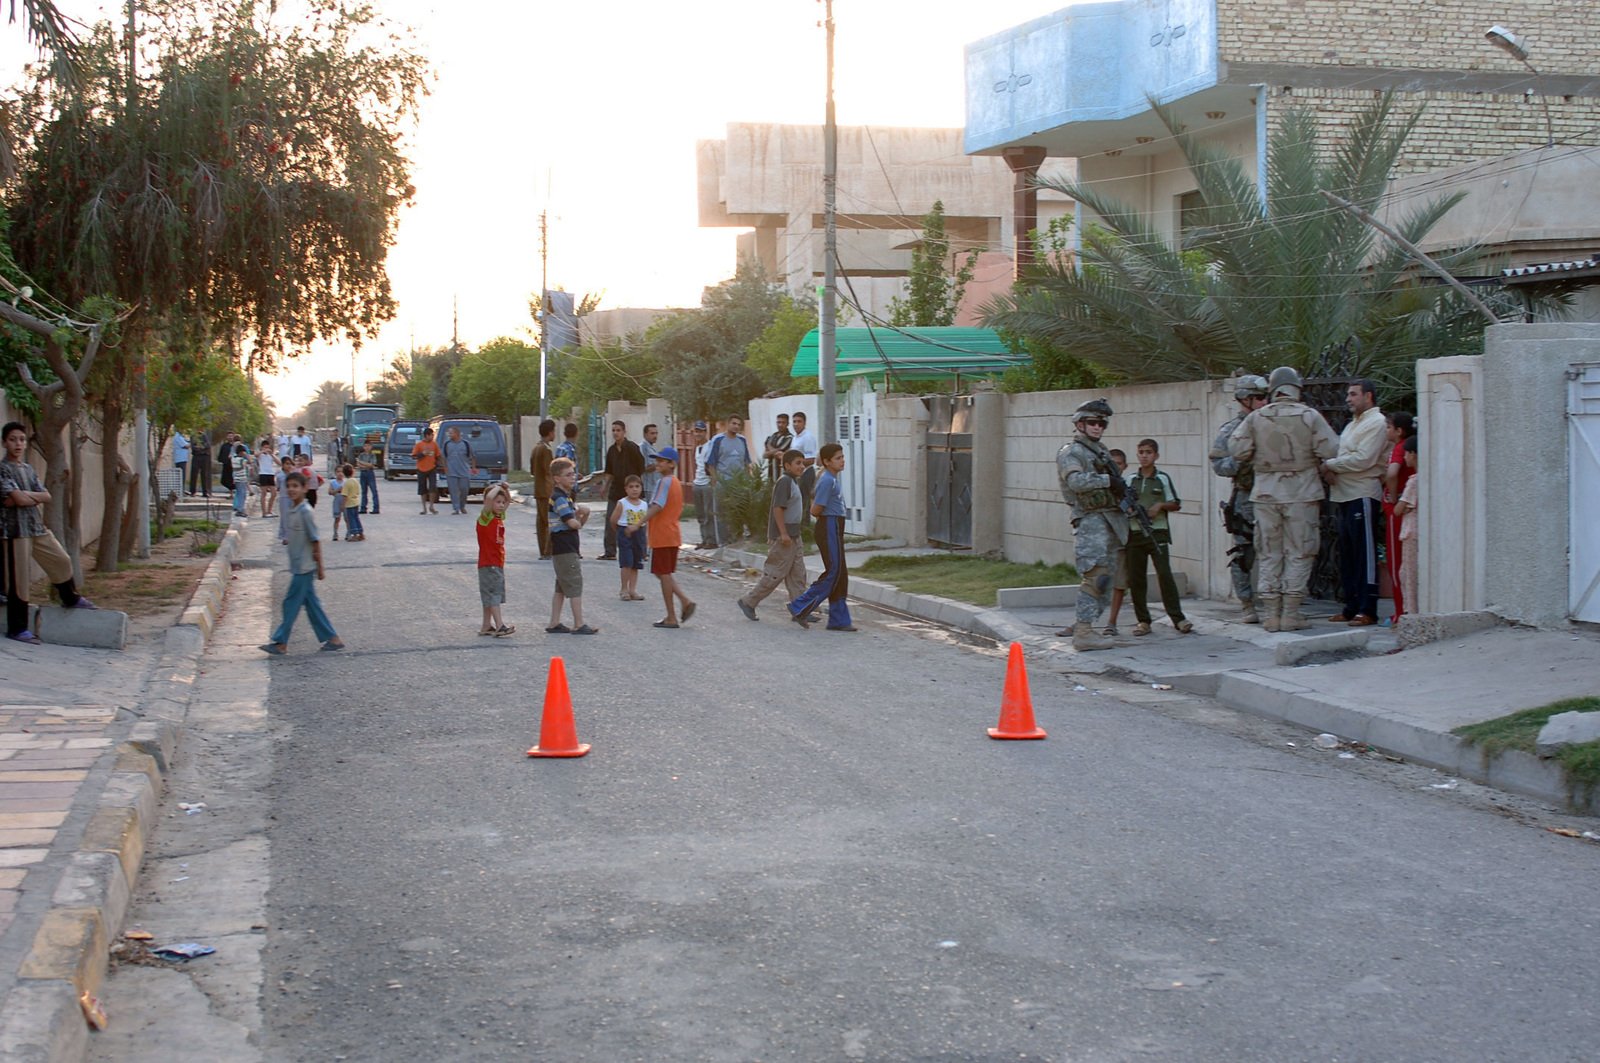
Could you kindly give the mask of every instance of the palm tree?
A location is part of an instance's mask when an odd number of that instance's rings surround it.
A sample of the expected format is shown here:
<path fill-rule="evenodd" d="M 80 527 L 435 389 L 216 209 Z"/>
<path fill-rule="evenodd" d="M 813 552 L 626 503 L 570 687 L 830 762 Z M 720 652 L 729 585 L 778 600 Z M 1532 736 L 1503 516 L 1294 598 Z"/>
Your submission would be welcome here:
<path fill-rule="evenodd" d="M 56 80 L 70 91 L 79 84 L 82 48 L 72 27 L 72 21 L 54 4 L 46 0 L 21 0 L 22 15 L 29 41 L 37 45 L 42 52 L 50 57 L 52 73 Z M 15 130 L 0 124 L 0 182 L 9 182 L 17 173 Z M 13 24 L 18 20 L 18 0 L 11 0 L 8 21 Z"/>
<path fill-rule="evenodd" d="M 1458 293 L 1419 274 L 1407 255 L 1349 213 L 1329 205 L 1318 192 L 1324 188 L 1374 212 L 1420 112 L 1397 117 L 1387 94 L 1356 117 L 1337 146 L 1326 150 L 1319 142 L 1317 120 L 1307 111 L 1290 111 L 1268 143 L 1266 202 L 1238 159 L 1186 135 L 1171 112 L 1151 102 L 1183 154 L 1202 201 L 1179 248 L 1171 247 L 1140 213 L 1081 183 L 1044 179 L 1040 184 L 1061 191 L 1093 211 L 1100 222 L 1084 228 L 1082 269 L 1062 256 L 1051 257 L 984 309 L 988 323 L 1101 368 L 1113 381 L 1131 383 L 1186 380 L 1225 375 L 1238 366 L 1260 372 L 1287 363 L 1312 376 L 1334 369 L 1342 375 L 1375 377 L 1410 392 L 1415 359 L 1481 350 L 1483 319 Z M 1415 244 L 1461 199 L 1459 193 L 1416 204 L 1396 228 Z M 1522 307 L 1493 290 L 1483 297 L 1509 316 Z M 1468 251 L 1441 260 L 1454 274 L 1472 262 Z"/>

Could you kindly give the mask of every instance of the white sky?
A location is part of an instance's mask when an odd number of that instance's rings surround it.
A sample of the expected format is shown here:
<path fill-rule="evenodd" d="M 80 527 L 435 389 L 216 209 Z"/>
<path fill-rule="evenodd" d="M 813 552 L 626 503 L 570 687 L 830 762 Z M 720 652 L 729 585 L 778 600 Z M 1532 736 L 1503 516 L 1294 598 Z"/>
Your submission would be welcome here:
<path fill-rule="evenodd" d="M 604 291 L 603 307 L 697 306 L 702 288 L 732 274 L 737 230 L 697 226 L 695 141 L 721 137 L 728 122 L 817 123 L 823 119 L 825 56 L 820 0 L 592 0 L 509 4 L 480 1 L 374 0 L 386 17 L 412 27 L 437 76 L 409 145 L 417 196 L 402 219 L 388 267 L 400 308 L 395 319 L 358 354 L 356 373 L 361 388 L 397 355 L 417 346 L 446 345 L 451 337 L 453 299 L 459 301 L 461 342 L 473 347 L 498 335 L 528 335 L 527 297 L 539 289 L 538 214 L 550 214 L 549 283 L 575 292 Z M 836 0 L 836 106 L 840 124 L 960 127 L 964 121 L 963 45 L 1067 5 L 1065 0 Z M 314 353 L 261 382 L 282 415 L 303 405 L 321 381 L 351 379 L 351 349 L 344 346 Z M 26 55 L 20 26 L 1 27 L 0 82 L 14 83 Z M 67 13 L 90 20 L 105 6 L 94 0 L 58 0 Z"/>

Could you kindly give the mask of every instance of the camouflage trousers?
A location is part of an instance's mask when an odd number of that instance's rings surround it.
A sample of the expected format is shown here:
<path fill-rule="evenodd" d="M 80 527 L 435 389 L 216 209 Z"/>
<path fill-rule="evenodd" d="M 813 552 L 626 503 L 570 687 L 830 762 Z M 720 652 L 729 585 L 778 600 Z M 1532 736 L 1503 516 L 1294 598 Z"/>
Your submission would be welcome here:
<path fill-rule="evenodd" d="M 1081 582 L 1076 603 L 1076 621 L 1094 624 L 1109 605 L 1116 578 L 1123 565 L 1124 544 L 1112 526 L 1103 518 L 1091 512 L 1081 519 L 1076 529 L 1075 542 L 1075 567 L 1079 570 Z"/>
<path fill-rule="evenodd" d="M 1253 580 L 1256 552 L 1254 529 L 1248 532 L 1232 532 L 1233 548 L 1229 551 L 1230 559 L 1229 567 L 1234 595 L 1242 602 L 1250 602 L 1254 597 Z M 1254 524 L 1254 505 L 1246 498 L 1235 496 L 1240 499 L 1232 503 L 1235 522 L 1241 520 Z"/>
<path fill-rule="evenodd" d="M 1256 593 L 1265 596 L 1304 596 L 1319 548 L 1320 502 L 1272 503 L 1256 501 L 1255 508 Z"/>

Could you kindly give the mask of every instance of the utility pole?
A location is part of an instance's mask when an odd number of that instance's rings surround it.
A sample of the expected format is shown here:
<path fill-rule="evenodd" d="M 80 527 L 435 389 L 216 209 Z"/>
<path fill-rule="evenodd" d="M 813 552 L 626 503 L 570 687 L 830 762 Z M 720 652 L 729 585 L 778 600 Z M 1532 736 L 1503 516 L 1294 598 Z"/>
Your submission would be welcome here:
<path fill-rule="evenodd" d="M 135 353 L 133 368 L 134 446 L 134 472 L 139 488 L 136 492 L 136 536 L 135 555 L 142 559 L 151 555 L 150 521 L 150 504 L 153 491 L 153 472 L 150 453 L 150 437 L 148 413 L 148 361 L 142 343 L 136 338 L 133 345 Z M 130 134 L 134 133 L 138 103 L 136 51 L 137 47 L 136 0 L 127 0 L 126 120 Z M 114 451 L 116 442 L 107 440 L 107 446 Z"/>
<path fill-rule="evenodd" d="M 1441 265 L 1419 249 L 1416 245 L 1357 205 L 1326 190 L 1319 190 L 1321 195 L 1336 206 L 1350 213 L 1365 224 L 1383 234 L 1399 246 L 1416 261 L 1438 276 L 1466 299 L 1489 324 L 1504 323 L 1475 293 Z"/>
<path fill-rule="evenodd" d="M 823 194 L 824 202 L 824 270 L 818 333 L 821 441 L 825 443 L 837 441 L 837 420 L 835 412 L 836 388 L 835 376 L 836 360 L 836 275 L 837 241 L 836 225 L 837 131 L 833 89 L 834 73 L 834 25 L 832 0 L 823 0 L 825 7 L 826 65 L 826 92 L 824 138 Z"/>
<path fill-rule="evenodd" d="M 547 394 L 548 302 L 548 282 L 547 278 L 548 258 L 548 244 L 547 211 L 542 209 L 540 216 L 540 242 L 541 276 L 539 321 L 540 337 L 539 343 L 540 355 L 539 390 L 539 416 L 541 420 L 547 418 Z"/>

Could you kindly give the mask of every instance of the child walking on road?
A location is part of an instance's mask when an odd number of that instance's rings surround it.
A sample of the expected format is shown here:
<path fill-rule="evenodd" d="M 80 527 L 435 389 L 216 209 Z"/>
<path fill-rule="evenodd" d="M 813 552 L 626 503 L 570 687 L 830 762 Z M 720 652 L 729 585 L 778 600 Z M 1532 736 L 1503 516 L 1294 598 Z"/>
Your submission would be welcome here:
<path fill-rule="evenodd" d="M 664 619 L 653 624 L 655 628 L 676 630 L 679 626 L 677 603 L 682 602 L 681 616 L 684 623 L 691 618 L 697 605 L 678 587 L 675 576 L 678 554 L 682 544 L 680 523 L 683 506 L 682 486 L 675 474 L 678 458 L 676 449 L 669 446 L 658 449 L 655 456 L 656 470 L 660 476 L 649 503 L 647 528 L 651 547 L 650 570 L 660 580 L 666 612 Z"/>
<path fill-rule="evenodd" d="M 818 478 L 810 512 L 816 521 L 814 536 L 825 567 L 824 572 L 813 584 L 789 605 L 790 617 L 804 628 L 811 626 L 811 613 L 825 598 L 829 603 L 827 629 L 833 631 L 856 632 L 847 604 L 848 574 L 843 544 L 845 507 L 839 475 L 843 471 L 846 461 L 842 446 L 837 443 L 826 443 L 819 449 L 818 460 L 824 471 Z"/>
<path fill-rule="evenodd" d="M 323 651 L 336 651 L 346 648 L 325 613 L 316 592 L 315 582 L 325 578 L 320 540 L 313 511 L 307 503 L 306 477 L 297 471 L 286 478 L 289 569 L 292 577 L 282 605 L 282 621 L 271 637 L 271 641 L 259 648 L 271 655 L 286 655 L 290 636 L 301 609 L 305 610 Z"/>
<path fill-rule="evenodd" d="M 798 481 L 805 468 L 805 459 L 801 450 L 789 449 L 782 456 L 782 473 L 773 488 L 768 530 L 769 550 L 760 580 L 747 595 L 737 600 L 737 605 L 748 620 L 757 621 L 756 606 L 781 583 L 785 585 L 791 601 L 799 597 L 806 588 L 806 568 L 800 536 L 803 495 Z"/>
<path fill-rule="evenodd" d="M 328 481 L 331 506 L 332 530 L 332 541 L 339 541 L 339 532 L 345 504 L 343 471 L 337 467 L 332 471 L 332 476 Z"/>
<path fill-rule="evenodd" d="M 571 459 L 552 460 L 551 473 L 554 486 L 550 506 L 552 561 L 555 571 L 555 588 L 552 599 L 551 621 L 546 633 L 597 634 L 598 630 L 584 622 L 581 602 L 583 589 L 579 533 L 590 517 L 590 507 L 575 505 L 570 496 L 577 478 L 576 465 Z M 565 602 L 570 600 L 574 625 L 569 628 L 561 619 Z"/>
<path fill-rule="evenodd" d="M 346 541 L 364 541 L 364 525 L 360 518 L 359 502 L 362 489 L 353 464 L 345 464 L 341 467 L 342 479 L 340 493 L 343 500 L 343 512 L 347 530 Z"/>
<path fill-rule="evenodd" d="M 643 568 L 647 545 L 645 525 L 649 506 L 642 498 L 642 478 L 629 474 L 624 483 L 625 497 L 619 500 L 610 518 L 616 540 L 621 583 L 620 596 L 622 601 L 643 601 L 643 596 L 637 593 L 638 572 Z"/>
<path fill-rule="evenodd" d="M 483 615 L 479 636 L 507 637 L 515 632 L 515 627 L 504 623 L 501 608 L 506 599 L 505 566 L 505 516 L 511 496 L 505 484 L 495 483 L 485 489 L 480 514 L 475 526 L 479 551 L 477 572 Z"/>

